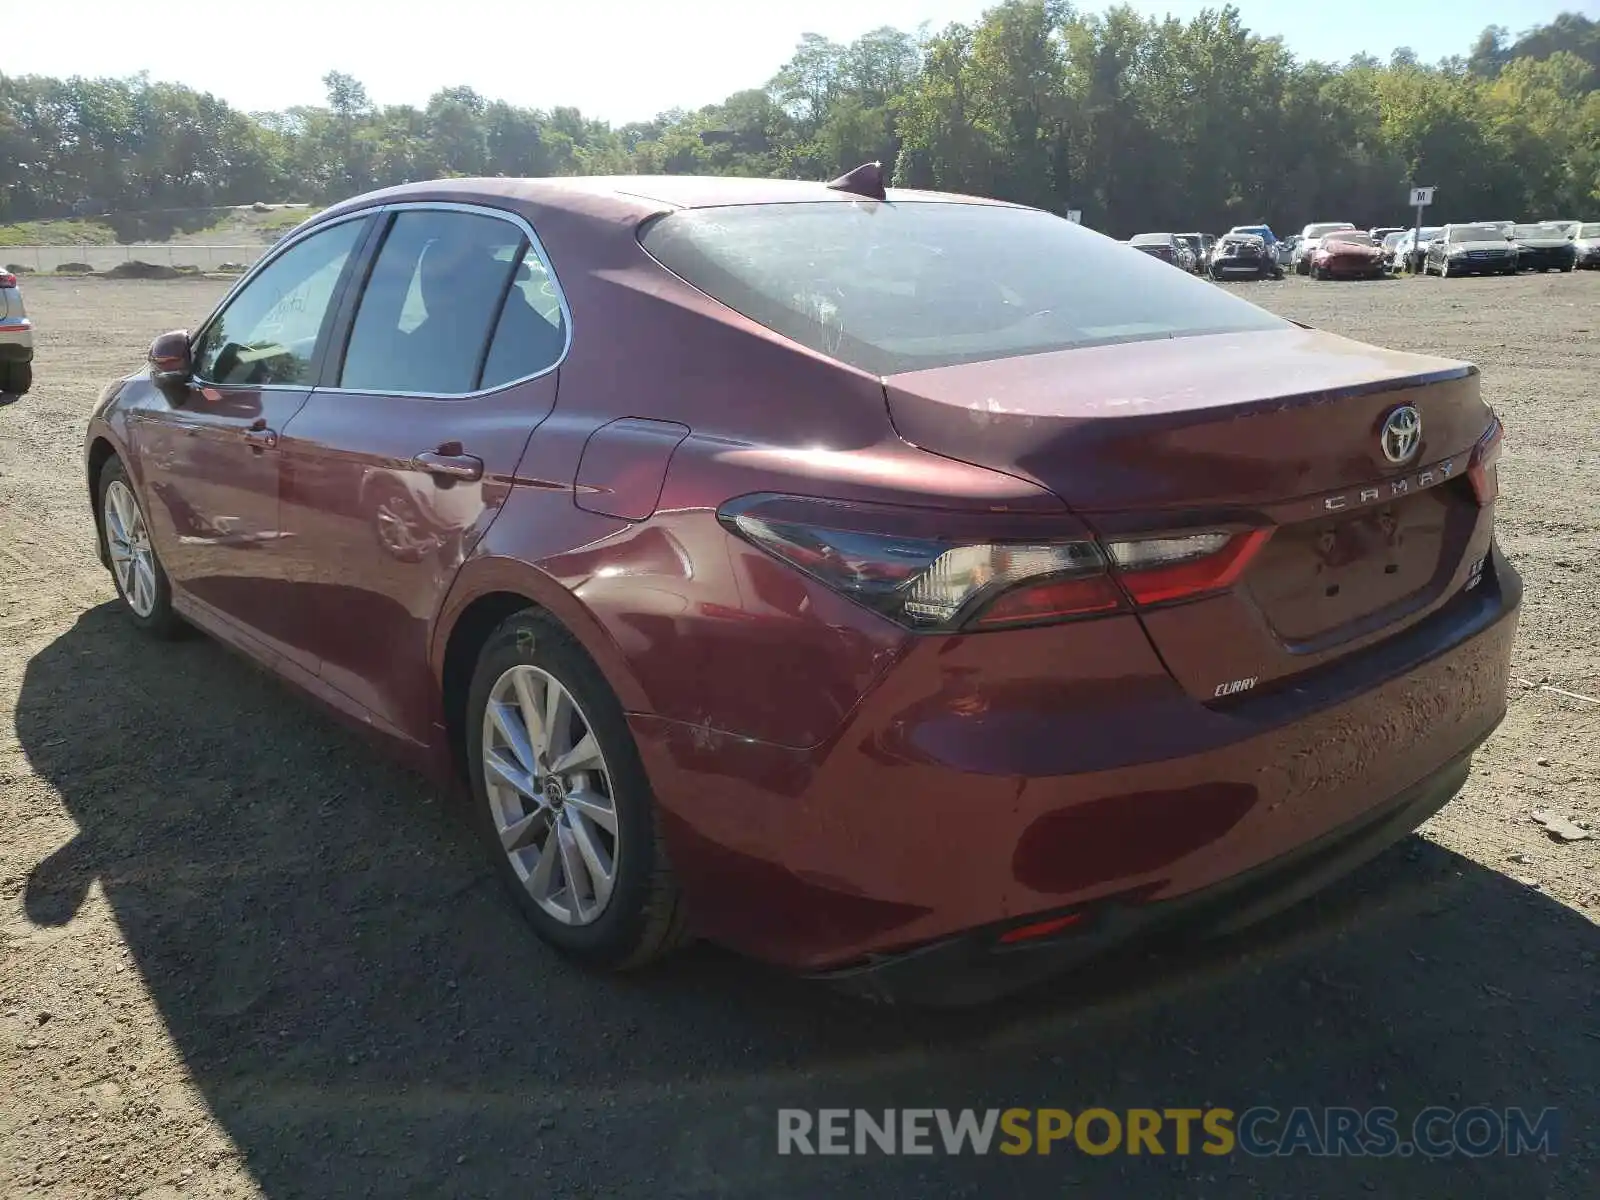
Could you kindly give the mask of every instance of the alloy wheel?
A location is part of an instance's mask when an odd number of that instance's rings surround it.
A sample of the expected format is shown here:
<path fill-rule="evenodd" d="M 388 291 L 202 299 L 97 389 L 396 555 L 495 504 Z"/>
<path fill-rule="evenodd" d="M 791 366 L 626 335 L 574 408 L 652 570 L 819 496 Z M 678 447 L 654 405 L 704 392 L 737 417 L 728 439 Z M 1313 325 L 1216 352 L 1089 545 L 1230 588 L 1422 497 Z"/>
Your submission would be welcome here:
<path fill-rule="evenodd" d="M 553 919 L 567 925 L 589 925 L 606 911 L 616 883 L 619 849 L 617 812 L 611 773 L 590 722 L 572 694 L 556 677 L 534 665 L 517 665 L 505 671 L 491 689 L 484 713 L 481 746 L 484 784 L 491 815 L 502 848 L 531 899 Z"/>
<path fill-rule="evenodd" d="M 128 485 L 118 478 L 106 488 L 103 514 L 107 545 L 112 567 L 120 592 L 134 613 L 141 618 L 149 617 L 154 610 L 157 596 L 154 556 L 145 522 L 137 501 Z"/>

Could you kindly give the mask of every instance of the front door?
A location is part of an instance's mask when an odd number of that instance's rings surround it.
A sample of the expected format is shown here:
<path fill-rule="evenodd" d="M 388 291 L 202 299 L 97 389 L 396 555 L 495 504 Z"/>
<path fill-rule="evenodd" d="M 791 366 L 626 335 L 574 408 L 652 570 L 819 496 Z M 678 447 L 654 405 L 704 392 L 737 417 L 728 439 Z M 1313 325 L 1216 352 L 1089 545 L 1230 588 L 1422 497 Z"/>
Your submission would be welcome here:
<path fill-rule="evenodd" d="M 281 651 L 283 647 L 283 531 L 280 521 L 280 433 L 308 399 L 336 294 L 367 222 L 351 219 L 292 243 L 234 294 L 193 342 L 194 380 L 177 404 L 154 392 L 151 404 L 134 412 L 132 425 L 154 545 L 175 588 Z"/>
<path fill-rule="evenodd" d="M 285 556 L 294 563 L 291 608 L 297 615 L 297 649 L 316 661 L 321 680 L 364 707 L 380 731 L 423 745 L 433 737 L 428 648 L 432 622 L 465 556 L 498 513 L 532 430 L 554 406 L 557 363 L 565 347 L 566 323 L 547 268 L 520 224 L 491 212 L 416 206 L 395 212 L 353 314 L 341 364 L 325 372 L 337 385 L 317 389 L 283 432 Z"/>

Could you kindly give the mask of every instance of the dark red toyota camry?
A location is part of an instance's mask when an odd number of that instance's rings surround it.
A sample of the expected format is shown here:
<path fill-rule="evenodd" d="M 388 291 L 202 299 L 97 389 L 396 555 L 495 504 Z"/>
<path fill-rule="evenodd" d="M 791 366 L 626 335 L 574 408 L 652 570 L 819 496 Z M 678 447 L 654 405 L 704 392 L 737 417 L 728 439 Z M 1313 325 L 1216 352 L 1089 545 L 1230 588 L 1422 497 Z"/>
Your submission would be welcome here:
<path fill-rule="evenodd" d="M 877 996 L 960 1002 L 1006 991 L 1134 937 L 1230 929 L 1308 894 L 1406 834 L 1449 800 L 1502 713 L 1520 583 L 1492 539 L 1500 429 L 1470 364 L 1379 349 L 1297 325 L 1058 216 L 983 199 L 888 190 L 869 167 L 833 184 L 691 177 L 449 180 L 367 194 L 320 214 L 274 248 L 197 329 L 157 337 L 146 367 L 105 389 L 88 425 L 86 467 L 103 556 L 134 626 L 160 637 L 192 624 L 245 652 L 469 799 L 490 855 L 537 932 L 573 957 L 608 968 L 644 964 L 695 934 Z"/>

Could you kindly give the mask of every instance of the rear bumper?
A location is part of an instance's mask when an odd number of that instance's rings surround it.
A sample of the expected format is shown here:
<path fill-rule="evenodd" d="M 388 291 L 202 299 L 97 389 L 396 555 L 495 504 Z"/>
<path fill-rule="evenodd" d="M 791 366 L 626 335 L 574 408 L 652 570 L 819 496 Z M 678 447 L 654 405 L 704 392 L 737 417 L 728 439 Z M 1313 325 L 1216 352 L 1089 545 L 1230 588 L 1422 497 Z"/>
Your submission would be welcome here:
<path fill-rule="evenodd" d="M 1183 896 L 1153 903 L 1138 903 L 1138 897 L 1115 898 L 1078 911 L 1075 921 L 1054 937 L 1008 945 L 999 940 L 1015 923 L 970 932 L 855 966 L 816 975 L 850 993 L 874 1000 L 944 1007 L 985 1002 L 1062 973 L 1118 948 L 1141 941 L 1200 940 L 1239 930 L 1284 910 L 1359 867 L 1409 834 L 1453 799 L 1467 779 L 1472 754 L 1469 750 L 1360 818 L 1240 874 Z"/>
<path fill-rule="evenodd" d="M 0 322 L 0 362 L 30 362 L 33 357 L 32 324 L 20 324 Z"/>
<path fill-rule="evenodd" d="M 887 670 L 834 737 L 812 749 L 787 749 L 645 714 L 629 718 L 661 809 L 664 830 L 699 933 L 793 970 L 863 976 L 885 971 L 921 972 L 993 948 L 996 930 L 1074 909 L 1173 913 L 1176 901 L 1235 896 L 1251 873 L 1361 831 L 1374 850 L 1406 832 L 1458 787 L 1462 760 L 1502 719 L 1521 582 L 1497 550 L 1477 587 L 1458 593 L 1412 627 L 1263 695 L 1203 704 L 1177 686 L 1133 617 L 986 635 L 919 639 Z M 1000 990 L 1060 967 L 1048 954 L 1039 967 L 993 967 Z M 1158 917 L 1100 916 L 1103 920 L 1136 932 Z M 1353 851 L 1327 852 L 1342 871 L 1361 859 Z M 863 982 L 878 993 L 895 985 Z"/>

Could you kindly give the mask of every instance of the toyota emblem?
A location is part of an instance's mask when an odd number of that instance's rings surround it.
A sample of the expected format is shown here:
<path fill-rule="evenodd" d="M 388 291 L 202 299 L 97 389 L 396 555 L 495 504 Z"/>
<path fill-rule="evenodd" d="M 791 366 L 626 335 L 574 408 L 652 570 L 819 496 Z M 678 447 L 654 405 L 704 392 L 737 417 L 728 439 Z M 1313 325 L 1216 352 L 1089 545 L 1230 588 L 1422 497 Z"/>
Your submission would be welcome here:
<path fill-rule="evenodd" d="M 1380 436 L 1380 444 L 1385 457 L 1390 463 L 1401 464 L 1407 462 L 1416 455 L 1420 447 L 1422 424 L 1420 413 L 1414 406 L 1406 405 L 1396 409 L 1387 417 Z"/>

